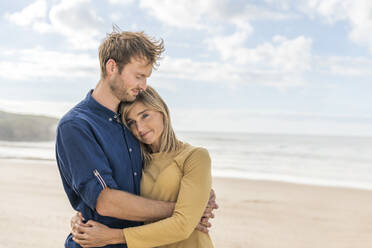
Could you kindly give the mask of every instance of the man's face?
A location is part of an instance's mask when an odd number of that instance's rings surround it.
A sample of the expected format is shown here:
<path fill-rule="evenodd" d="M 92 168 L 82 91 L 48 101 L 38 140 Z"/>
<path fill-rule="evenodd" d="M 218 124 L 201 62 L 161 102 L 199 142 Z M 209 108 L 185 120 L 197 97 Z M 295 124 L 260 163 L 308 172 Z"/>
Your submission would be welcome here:
<path fill-rule="evenodd" d="M 112 90 L 113 94 L 118 100 L 123 101 L 130 102 L 134 101 L 141 90 L 146 90 L 146 84 L 147 78 L 151 76 L 152 70 L 152 65 L 148 64 L 147 60 L 143 59 L 132 58 L 130 63 L 126 64 L 123 68 L 120 74 L 117 69 L 111 76 L 109 83 L 110 89 Z"/>

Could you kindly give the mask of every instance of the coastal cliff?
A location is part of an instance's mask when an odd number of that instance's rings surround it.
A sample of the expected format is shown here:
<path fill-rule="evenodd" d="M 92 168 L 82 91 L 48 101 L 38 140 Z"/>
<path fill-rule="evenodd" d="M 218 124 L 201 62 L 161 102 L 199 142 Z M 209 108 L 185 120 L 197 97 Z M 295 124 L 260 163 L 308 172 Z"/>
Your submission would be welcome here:
<path fill-rule="evenodd" d="M 0 111 L 0 140 L 9 141 L 53 141 L 55 138 L 55 131 L 58 120 L 57 118 L 50 117 L 38 115 L 33 115 L 17 114 Z"/>

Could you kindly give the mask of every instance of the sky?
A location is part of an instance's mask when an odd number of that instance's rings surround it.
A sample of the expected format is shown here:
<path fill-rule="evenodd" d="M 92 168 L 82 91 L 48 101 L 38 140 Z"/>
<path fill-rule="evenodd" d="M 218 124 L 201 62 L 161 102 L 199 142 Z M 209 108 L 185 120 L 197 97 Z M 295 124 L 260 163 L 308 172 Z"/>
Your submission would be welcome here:
<path fill-rule="evenodd" d="M 170 108 L 174 127 L 179 130 L 226 132 L 310 134 L 372 136 L 372 3 L 368 0 L 205 0 L 41 0 L 29 1 L 0 1 L 0 89 L 0 110 L 22 113 L 34 113 L 60 117 L 84 97 L 90 89 L 94 88 L 99 79 L 98 46 L 115 24 L 125 31 L 143 31 L 151 37 L 164 40 L 165 51 L 158 67 L 147 82 L 157 89 Z"/>

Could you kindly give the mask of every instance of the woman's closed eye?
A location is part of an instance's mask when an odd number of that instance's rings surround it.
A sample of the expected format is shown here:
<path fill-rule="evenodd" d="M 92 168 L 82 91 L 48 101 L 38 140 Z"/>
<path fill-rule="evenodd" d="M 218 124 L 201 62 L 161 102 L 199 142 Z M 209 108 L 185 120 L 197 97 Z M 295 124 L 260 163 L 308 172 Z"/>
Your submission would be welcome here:
<path fill-rule="evenodd" d="M 135 121 L 133 120 L 127 120 L 127 124 L 129 128 L 130 127 L 134 124 L 135 124 Z"/>

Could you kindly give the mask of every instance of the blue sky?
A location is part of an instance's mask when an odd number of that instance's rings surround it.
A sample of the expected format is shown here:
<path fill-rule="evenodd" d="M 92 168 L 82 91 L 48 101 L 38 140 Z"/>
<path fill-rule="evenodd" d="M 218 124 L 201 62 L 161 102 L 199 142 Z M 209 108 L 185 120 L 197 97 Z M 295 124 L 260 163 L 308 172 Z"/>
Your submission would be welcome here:
<path fill-rule="evenodd" d="M 99 43 L 112 28 L 112 24 L 116 24 L 123 30 L 144 31 L 151 36 L 164 39 L 166 51 L 158 69 L 147 82 L 156 88 L 164 98 L 171 109 L 175 128 L 181 130 L 322 134 L 339 135 L 372 135 L 372 79 L 372 2 L 367 0 L 263 0 L 259 1 L 237 0 L 177 0 L 36 0 L 0 2 L 0 109 L 25 113 L 37 113 L 60 116 L 86 95 L 88 90 L 95 87 L 99 77 L 97 50 Z"/>

